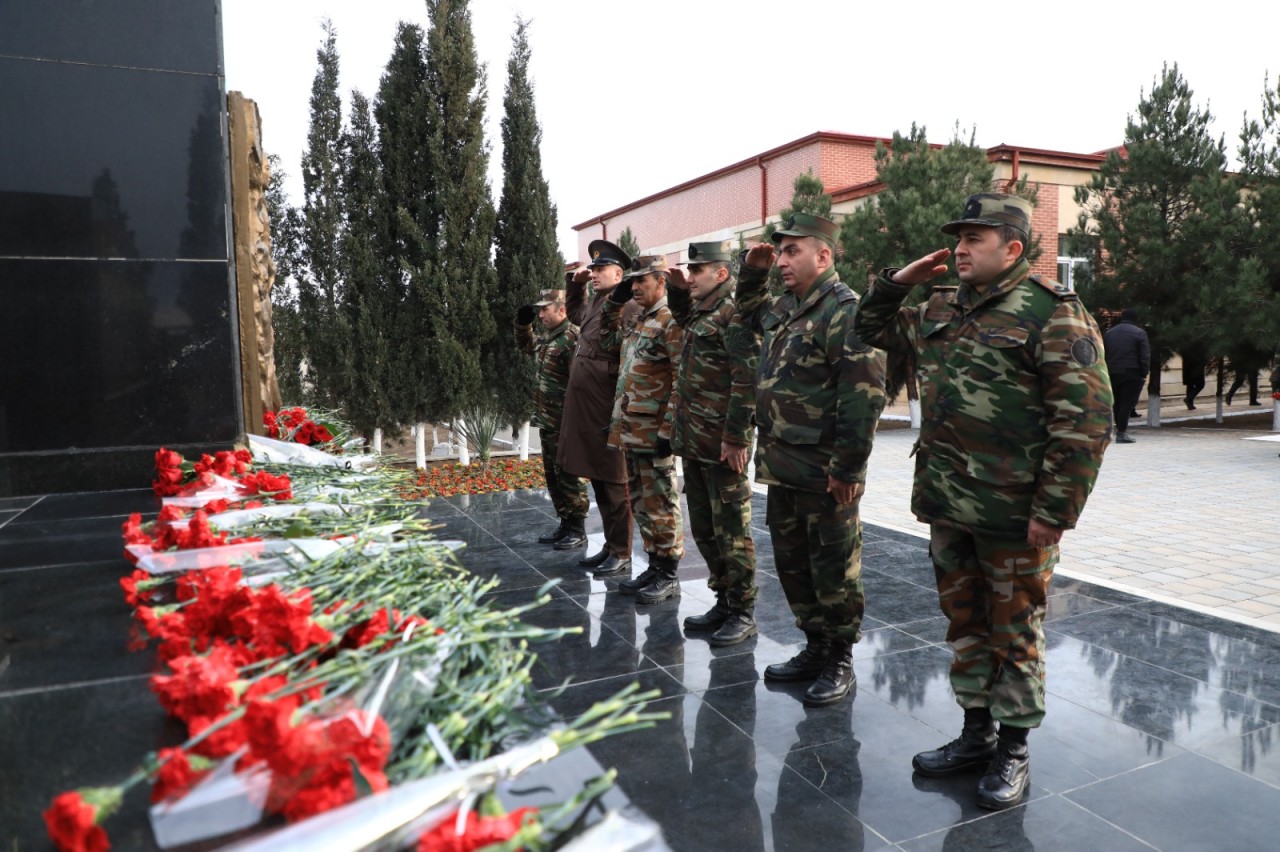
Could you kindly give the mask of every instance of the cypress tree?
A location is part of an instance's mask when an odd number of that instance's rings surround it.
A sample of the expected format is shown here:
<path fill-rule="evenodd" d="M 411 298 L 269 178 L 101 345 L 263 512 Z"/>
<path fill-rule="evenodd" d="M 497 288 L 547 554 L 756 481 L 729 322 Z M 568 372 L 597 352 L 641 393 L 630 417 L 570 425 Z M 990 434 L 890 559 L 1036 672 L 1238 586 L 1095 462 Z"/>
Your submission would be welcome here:
<path fill-rule="evenodd" d="M 331 21 L 324 21 L 324 44 L 317 52 L 318 65 L 310 99 L 311 114 L 308 144 L 302 163 L 304 194 L 303 217 L 303 241 L 306 269 L 299 282 L 299 313 L 309 368 L 309 378 L 319 402 L 328 407 L 340 407 L 350 383 L 350 337 L 345 315 L 340 308 L 343 296 L 338 266 L 338 245 L 342 214 L 340 170 L 341 162 L 341 104 L 338 93 L 338 55 L 336 49 L 336 32 Z"/>
<path fill-rule="evenodd" d="M 269 182 L 265 196 L 270 224 L 272 258 L 275 268 L 275 279 L 271 293 L 272 306 L 273 354 L 282 398 L 287 406 L 307 403 L 301 380 L 304 351 L 298 304 L 298 286 L 305 262 L 302 247 L 302 212 L 290 203 L 284 188 L 285 173 L 276 154 L 268 156 Z"/>
<path fill-rule="evenodd" d="M 639 244 L 629 225 L 620 232 L 616 245 L 621 249 L 629 256 L 633 258 L 639 255 L 642 251 Z"/>
<path fill-rule="evenodd" d="M 1227 351 L 1237 365 L 1247 369 L 1264 367 L 1271 362 L 1273 388 L 1280 373 L 1280 360 L 1272 364 L 1274 353 L 1280 350 L 1280 85 L 1273 91 L 1265 80 L 1260 121 L 1246 118 L 1239 137 L 1241 197 L 1246 201 L 1239 212 L 1240 241 L 1242 261 L 1229 312 L 1221 326 L 1232 330 L 1238 344 Z"/>
<path fill-rule="evenodd" d="M 386 391 L 390 368 L 391 326 L 397 312 L 397 294 L 386 283 L 386 268 L 379 260 L 376 248 L 380 217 L 383 211 L 374 125 L 367 99 L 356 90 L 352 95 L 349 128 L 343 137 L 342 190 L 344 221 L 339 243 L 339 266 L 344 283 L 342 310 L 353 336 L 351 381 L 347 388 L 343 406 L 351 425 L 369 437 L 375 428 L 389 422 L 390 413 Z"/>
<path fill-rule="evenodd" d="M 431 25 L 427 35 L 425 96 L 427 108 L 435 124 L 429 159 L 435 168 L 439 218 L 434 242 L 435 254 L 428 274 L 415 273 L 410 284 L 425 304 L 431 329 L 424 372 L 430 376 L 423 407 L 426 418 L 436 423 L 451 420 L 471 407 L 492 407 L 491 397 L 484 392 L 480 366 L 482 350 L 496 331 L 488 306 L 497 286 L 491 255 L 496 217 L 486 180 L 488 153 L 482 130 L 487 93 L 476 52 L 466 0 L 426 0 Z"/>
<path fill-rule="evenodd" d="M 1076 188 L 1076 201 L 1084 208 L 1073 236 L 1095 236 L 1100 251 L 1094 252 L 1088 276 L 1078 286 L 1091 308 L 1137 308 L 1150 338 L 1153 364 L 1148 391 L 1153 398 L 1160 394 L 1160 369 L 1175 351 L 1205 357 L 1221 354 L 1222 337 L 1217 326 L 1222 293 L 1232 289 L 1236 266 L 1230 243 L 1234 227 L 1235 205 L 1227 174 L 1224 143 L 1209 136 L 1210 113 L 1195 106 L 1192 91 L 1175 66 L 1166 66 L 1128 120 L 1123 148 L 1111 151 L 1088 185 Z"/>
<path fill-rule="evenodd" d="M 557 217 L 542 170 L 540 147 L 542 134 L 536 115 L 533 85 L 529 77 L 528 21 L 517 18 L 509 62 L 502 125 L 504 179 L 495 232 L 495 263 L 497 288 L 490 305 L 497 332 L 486 349 L 484 372 L 486 384 L 495 391 L 500 412 L 514 431 L 533 414 L 533 391 L 536 382 L 533 359 L 517 350 L 511 329 L 517 307 L 534 301 L 540 289 L 562 288 L 563 261 L 555 237 Z"/>

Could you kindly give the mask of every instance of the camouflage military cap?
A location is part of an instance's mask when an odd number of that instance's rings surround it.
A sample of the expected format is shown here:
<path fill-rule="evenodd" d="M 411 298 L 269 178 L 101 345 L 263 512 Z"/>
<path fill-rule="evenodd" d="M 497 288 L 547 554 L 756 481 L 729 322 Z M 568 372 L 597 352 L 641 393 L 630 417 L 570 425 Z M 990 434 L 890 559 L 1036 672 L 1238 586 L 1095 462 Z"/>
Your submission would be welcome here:
<path fill-rule="evenodd" d="M 1010 226 L 1022 232 L 1024 236 L 1029 236 L 1032 206 L 1026 199 L 1013 195 L 997 193 L 982 193 L 969 196 L 966 200 L 961 217 L 942 226 L 941 231 L 946 234 L 955 235 L 963 225 Z"/>
<path fill-rule="evenodd" d="M 666 273 L 668 266 L 665 256 L 661 255 L 637 256 L 632 262 L 630 271 L 625 274 L 625 279 L 636 279 L 651 273 Z"/>
<path fill-rule="evenodd" d="M 631 266 L 631 259 L 629 255 L 616 245 L 606 240 L 593 240 L 587 248 L 591 259 L 588 265 L 592 267 L 612 264 L 620 266 L 624 271 Z"/>
<path fill-rule="evenodd" d="M 687 255 L 688 259 L 683 265 L 689 265 L 719 262 L 727 263 L 732 261 L 733 255 L 723 242 L 698 242 L 689 244 Z"/>
<path fill-rule="evenodd" d="M 838 229 L 836 223 L 823 217 L 811 214 L 797 213 L 790 216 L 780 229 L 774 232 L 771 238 L 774 243 L 780 244 L 783 237 L 791 236 L 796 237 L 814 237 L 824 242 L 834 249 L 836 245 Z"/>
<path fill-rule="evenodd" d="M 534 307 L 543 307 L 548 305 L 565 303 L 565 291 L 560 289 L 546 289 L 539 292 L 539 300 L 532 303 Z"/>

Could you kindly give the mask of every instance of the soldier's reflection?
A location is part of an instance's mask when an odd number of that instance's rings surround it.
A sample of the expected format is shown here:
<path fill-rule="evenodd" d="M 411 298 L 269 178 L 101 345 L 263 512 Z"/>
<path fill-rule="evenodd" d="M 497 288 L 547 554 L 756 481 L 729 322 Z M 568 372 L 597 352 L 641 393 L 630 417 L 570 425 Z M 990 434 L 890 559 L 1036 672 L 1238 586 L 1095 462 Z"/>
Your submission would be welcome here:
<path fill-rule="evenodd" d="M 839 820 L 848 824 L 831 835 L 839 838 L 838 845 L 842 851 L 860 852 L 864 847 L 864 828 L 857 818 L 862 790 L 862 779 L 859 761 L 860 742 L 852 733 L 852 714 L 855 702 L 845 701 L 833 706 L 818 708 L 803 706 L 804 718 L 796 725 L 796 741 L 789 750 L 779 782 L 776 809 L 772 816 L 773 843 L 774 849 L 809 848 L 813 841 L 813 825 L 806 819 L 812 808 L 815 785 L 838 804 L 838 817 L 823 825 L 833 825 Z M 813 766 L 815 745 L 829 739 L 832 731 L 838 729 L 851 732 L 839 740 L 820 746 L 820 754 L 823 777 L 810 783 L 804 776 Z"/>
<path fill-rule="evenodd" d="M 1027 809 L 1026 804 L 974 821 L 972 817 L 987 814 L 974 806 L 972 784 L 963 779 L 959 784 L 956 778 L 929 778 L 913 772 L 912 782 L 918 791 L 938 794 L 953 801 L 960 815 L 944 837 L 942 848 L 943 852 L 970 852 L 975 849 L 990 848 L 998 841 L 998 848 L 1010 852 L 1034 852 L 1035 845 L 1026 835 L 1024 820 Z"/>
<path fill-rule="evenodd" d="M 709 690 L 734 682 L 734 676 L 750 669 L 751 682 L 736 686 L 735 691 L 745 695 L 744 703 L 736 706 L 733 721 L 746 735 L 732 730 L 724 718 L 704 700 L 698 710 L 691 753 L 691 792 L 698 797 L 700 813 L 715 820 L 705 826 L 711 832 L 706 837 L 708 849 L 714 848 L 750 851 L 764 849 L 762 821 L 756 795 L 757 778 L 755 733 L 756 707 L 754 685 L 759 676 L 754 663 L 754 653 L 733 657 L 716 657 L 711 660 Z"/>

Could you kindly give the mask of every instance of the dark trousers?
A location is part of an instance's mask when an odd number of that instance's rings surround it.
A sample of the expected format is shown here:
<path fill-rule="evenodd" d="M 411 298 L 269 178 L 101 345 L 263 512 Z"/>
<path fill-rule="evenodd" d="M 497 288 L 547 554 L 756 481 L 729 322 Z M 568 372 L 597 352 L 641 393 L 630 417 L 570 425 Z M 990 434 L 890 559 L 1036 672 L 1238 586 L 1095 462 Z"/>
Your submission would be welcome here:
<path fill-rule="evenodd" d="M 607 549 L 616 556 L 625 559 L 630 558 L 633 531 L 631 509 L 628 497 L 628 489 L 626 483 L 616 483 L 592 479 L 591 483 L 601 517 Z"/>
<path fill-rule="evenodd" d="M 1230 404 L 1230 400 L 1239 389 L 1248 381 L 1250 404 L 1258 404 L 1258 398 L 1259 371 L 1253 370 L 1242 373 L 1240 372 L 1235 373 L 1235 378 L 1226 395 L 1228 404 Z"/>
<path fill-rule="evenodd" d="M 1114 397 L 1114 416 L 1118 433 L 1126 433 L 1131 413 L 1134 411 L 1142 389 L 1143 377 L 1132 377 L 1112 376 L 1111 380 Z"/>

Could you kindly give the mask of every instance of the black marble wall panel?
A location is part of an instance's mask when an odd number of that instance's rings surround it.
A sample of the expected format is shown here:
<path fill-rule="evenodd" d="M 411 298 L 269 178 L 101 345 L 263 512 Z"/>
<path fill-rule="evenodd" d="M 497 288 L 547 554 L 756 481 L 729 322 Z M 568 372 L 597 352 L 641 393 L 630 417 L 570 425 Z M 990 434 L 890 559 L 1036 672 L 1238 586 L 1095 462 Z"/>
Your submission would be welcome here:
<path fill-rule="evenodd" d="M 0 338 L 0 495 L 146 486 L 150 456 L 159 445 L 191 449 L 229 446 L 241 434 L 236 316 L 229 240 L 227 164 L 219 2 L 175 3 L 168 0 L 46 0 L 40 3 L 0 3 L 0 264 L 0 296 L 7 331 Z"/>

